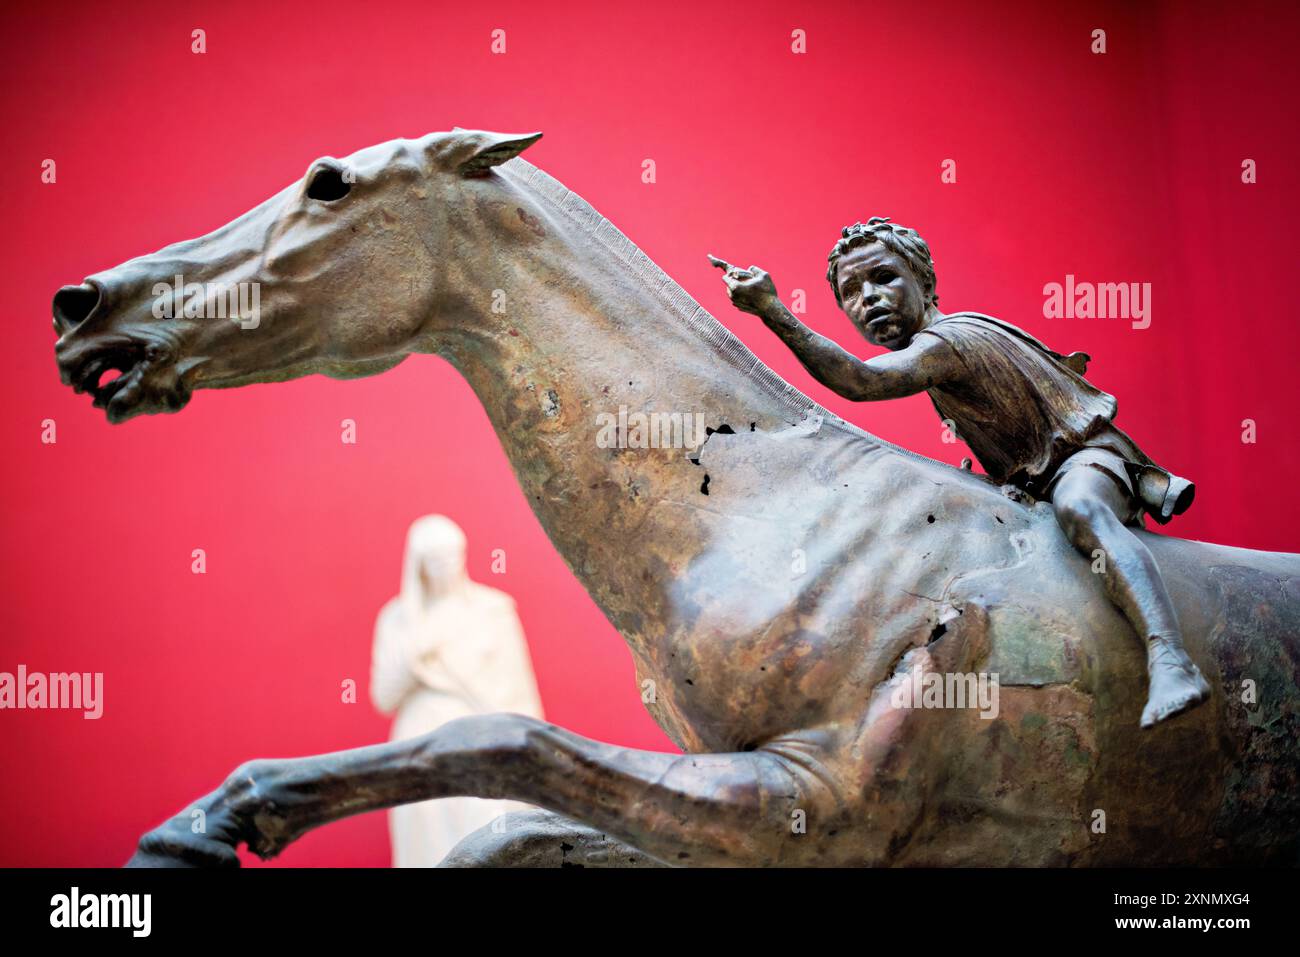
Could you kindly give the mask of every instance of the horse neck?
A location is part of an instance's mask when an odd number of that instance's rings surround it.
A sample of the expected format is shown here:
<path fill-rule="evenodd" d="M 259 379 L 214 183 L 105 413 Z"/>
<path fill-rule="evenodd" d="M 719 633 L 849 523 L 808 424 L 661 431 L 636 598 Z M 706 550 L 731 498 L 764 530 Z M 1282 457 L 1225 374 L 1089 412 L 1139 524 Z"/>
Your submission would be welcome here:
<path fill-rule="evenodd" d="M 514 213 L 531 225 L 532 242 L 486 242 L 473 271 L 474 291 L 463 290 L 457 298 L 464 310 L 437 349 L 461 372 L 481 400 L 533 510 L 570 567 L 611 617 L 614 610 L 601 600 L 602 581 L 625 579 L 651 556 L 689 554 L 691 529 L 678 510 L 651 507 L 666 497 L 684 498 L 683 480 L 698 489 L 703 472 L 686 463 L 690 448 L 602 448 L 599 416 L 653 412 L 702 418 L 708 429 L 770 431 L 801 424 L 811 417 L 835 418 L 775 375 L 616 228 L 546 173 L 518 158 L 500 167 Z M 488 289 L 504 292 L 501 311 L 493 313 Z"/>

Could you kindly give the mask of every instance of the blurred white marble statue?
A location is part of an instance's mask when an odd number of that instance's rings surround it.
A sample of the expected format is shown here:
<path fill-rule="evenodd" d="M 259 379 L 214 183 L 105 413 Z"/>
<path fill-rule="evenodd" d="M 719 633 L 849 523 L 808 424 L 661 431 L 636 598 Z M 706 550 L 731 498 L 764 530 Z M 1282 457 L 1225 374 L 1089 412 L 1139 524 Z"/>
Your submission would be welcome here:
<path fill-rule="evenodd" d="M 371 700 L 382 714 L 396 713 L 391 736 L 393 741 L 422 735 L 455 718 L 477 713 L 510 712 L 543 717 L 539 694 L 514 600 L 504 592 L 470 581 L 465 566 L 465 536 L 455 522 L 441 515 L 419 517 L 408 532 L 400 595 L 385 604 L 377 619 L 372 661 Z M 394 867 L 434 866 L 462 838 L 504 812 L 526 807 L 515 802 L 465 798 L 450 798 L 395 807 L 389 813 Z"/>

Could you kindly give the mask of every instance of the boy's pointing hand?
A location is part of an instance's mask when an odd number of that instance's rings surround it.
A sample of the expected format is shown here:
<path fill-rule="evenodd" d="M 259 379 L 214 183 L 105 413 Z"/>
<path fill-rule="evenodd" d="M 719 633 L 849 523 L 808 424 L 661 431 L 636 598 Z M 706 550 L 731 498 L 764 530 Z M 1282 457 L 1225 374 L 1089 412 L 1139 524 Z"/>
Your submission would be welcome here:
<path fill-rule="evenodd" d="M 779 296 L 769 273 L 752 264 L 748 270 L 733 266 L 725 261 L 708 254 L 708 258 L 711 264 L 724 271 L 723 280 L 727 287 L 731 302 L 738 310 L 762 317 L 775 305 L 779 303 Z"/>

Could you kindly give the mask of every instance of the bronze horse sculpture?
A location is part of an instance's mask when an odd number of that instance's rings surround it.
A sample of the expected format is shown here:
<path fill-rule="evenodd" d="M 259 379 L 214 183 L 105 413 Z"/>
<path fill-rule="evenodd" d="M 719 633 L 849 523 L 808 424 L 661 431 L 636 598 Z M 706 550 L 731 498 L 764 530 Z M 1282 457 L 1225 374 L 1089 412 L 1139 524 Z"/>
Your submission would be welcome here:
<path fill-rule="evenodd" d="M 456 129 L 314 162 L 305 177 L 222 229 L 93 275 L 54 296 L 57 362 L 64 382 L 93 394 L 111 422 L 182 408 L 194 390 L 279 381 L 316 372 L 347 379 L 386 371 L 414 352 L 444 356 L 480 397 L 528 500 L 556 548 L 629 645 L 650 712 L 684 754 L 646 752 L 603 744 L 529 717 L 497 715 L 459 719 L 419 739 L 306 758 L 249 761 L 215 790 L 141 838 L 132 865 L 237 865 L 239 843 L 268 858 L 308 830 L 345 816 L 425 799 L 462 795 L 518 799 L 541 808 L 472 835 L 444 863 L 771 865 L 1148 865 L 1294 862 L 1300 837 L 1300 555 L 1253 551 L 1141 533 L 1158 562 L 1184 628 L 1189 652 L 1214 688 L 1210 703 L 1150 730 L 1139 730 L 1145 660 L 1086 563 L 1065 542 L 1047 505 L 1013 497 L 985 478 L 891 446 L 830 414 L 776 376 L 604 217 L 519 154 L 541 137 Z M 598 415 L 619 410 L 704 413 L 708 437 L 695 449 L 611 447 L 596 440 Z M 260 313 L 256 323 L 157 313 L 158 285 L 180 275 L 197 283 L 257 283 Z M 970 708 L 897 707 L 898 692 L 919 673 L 998 675 L 997 715 Z"/>

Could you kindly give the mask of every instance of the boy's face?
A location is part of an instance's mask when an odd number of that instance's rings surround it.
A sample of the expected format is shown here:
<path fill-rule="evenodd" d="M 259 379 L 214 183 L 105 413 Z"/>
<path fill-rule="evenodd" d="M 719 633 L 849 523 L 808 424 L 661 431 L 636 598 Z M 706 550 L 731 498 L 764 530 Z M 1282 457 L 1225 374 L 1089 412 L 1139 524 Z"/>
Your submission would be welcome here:
<path fill-rule="evenodd" d="M 901 257 L 878 242 L 853 248 L 839 260 L 837 271 L 837 280 L 843 310 L 863 336 L 871 343 L 890 350 L 905 349 L 919 328 L 926 311 L 926 300 L 924 288 Z"/>

